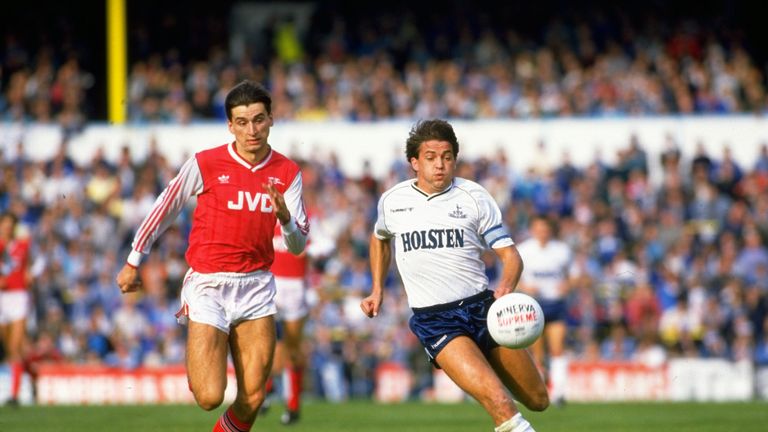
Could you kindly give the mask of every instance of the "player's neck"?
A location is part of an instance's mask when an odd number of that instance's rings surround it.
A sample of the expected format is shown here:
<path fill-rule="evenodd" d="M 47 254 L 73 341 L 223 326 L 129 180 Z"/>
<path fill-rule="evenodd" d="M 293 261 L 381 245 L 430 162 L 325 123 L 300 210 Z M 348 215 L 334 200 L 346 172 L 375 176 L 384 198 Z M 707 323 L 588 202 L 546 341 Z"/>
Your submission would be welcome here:
<path fill-rule="evenodd" d="M 443 192 L 447 190 L 451 187 L 451 184 L 450 184 L 443 188 L 438 190 L 438 189 L 428 184 L 427 183 L 426 187 L 421 184 L 417 181 L 415 181 L 413 185 L 424 193 L 428 195 L 432 195 L 437 194 Z"/>
<path fill-rule="evenodd" d="M 271 151 L 271 145 L 267 145 L 260 148 L 255 152 L 244 152 L 239 149 L 235 146 L 237 153 L 244 159 L 252 165 L 257 165 L 263 161 L 267 157 Z"/>

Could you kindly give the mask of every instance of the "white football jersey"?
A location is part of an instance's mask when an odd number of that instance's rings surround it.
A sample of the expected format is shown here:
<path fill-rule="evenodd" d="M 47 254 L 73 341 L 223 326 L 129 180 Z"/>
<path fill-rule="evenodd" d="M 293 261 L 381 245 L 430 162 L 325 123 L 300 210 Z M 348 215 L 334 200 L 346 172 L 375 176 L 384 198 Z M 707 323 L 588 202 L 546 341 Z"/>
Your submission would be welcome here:
<path fill-rule="evenodd" d="M 517 247 L 524 263 L 524 269 L 521 276 L 521 282 L 534 286 L 536 290 L 533 295 L 538 298 L 546 300 L 556 300 L 564 297 L 559 286 L 567 280 L 572 258 L 572 254 L 568 245 L 561 241 L 555 240 L 550 240 L 543 247 L 537 239 L 531 238 L 520 243 Z"/>
<path fill-rule="evenodd" d="M 456 301 L 487 290 L 489 282 L 485 272 L 485 266 L 480 257 L 482 251 L 488 247 L 499 248 L 514 244 L 502 222 L 500 209 L 488 192 L 477 183 L 461 178 L 455 178 L 452 185 L 444 191 L 429 195 L 416 187 L 414 179 L 397 184 L 382 195 L 378 204 L 378 217 L 375 226 L 376 238 L 394 240 L 394 257 L 406 291 L 410 306 L 418 308 Z"/>

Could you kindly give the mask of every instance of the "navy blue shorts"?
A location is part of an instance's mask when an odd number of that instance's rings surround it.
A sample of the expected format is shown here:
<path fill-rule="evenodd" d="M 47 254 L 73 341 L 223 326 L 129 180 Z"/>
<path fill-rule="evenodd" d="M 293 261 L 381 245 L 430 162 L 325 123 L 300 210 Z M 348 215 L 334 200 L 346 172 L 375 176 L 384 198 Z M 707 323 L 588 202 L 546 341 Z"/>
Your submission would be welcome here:
<path fill-rule="evenodd" d="M 558 321 L 565 321 L 567 317 L 567 305 L 565 300 L 545 300 L 539 299 L 538 301 L 542 309 L 545 319 L 545 324 Z"/>
<path fill-rule="evenodd" d="M 275 320 L 276 328 L 276 341 L 282 341 L 284 338 L 284 334 L 285 330 L 284 329 L 284 325 L 282 320 Z"/>
<path fill-rule="evenodd" d="M 438 368 L 435 358 L 448 342 L 459 336 L 467 336 L 475 342 L 483 353 L 487 355 L 491 349 L 499 346 L 492 338 L 488 331 L 486 322 L 488 309 L 494 300 L 493 291 L 487 290 L 459 301 L 422 308 L 413 308 L 414 313 L 409 322 L 409 327 L 424 347 L 431 362 Z"/>

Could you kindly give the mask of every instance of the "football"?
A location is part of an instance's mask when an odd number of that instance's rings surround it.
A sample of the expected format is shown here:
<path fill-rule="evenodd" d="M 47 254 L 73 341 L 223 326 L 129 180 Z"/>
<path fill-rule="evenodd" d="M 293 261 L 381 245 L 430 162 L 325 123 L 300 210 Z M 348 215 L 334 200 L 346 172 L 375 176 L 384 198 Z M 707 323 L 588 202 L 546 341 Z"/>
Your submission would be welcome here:
<path fill-rule="evenodd" d="M 514 292 L 496 299 L 489 309 L 487 316 L 487 325 L 490 335 L 499 345 L 511 348 L 526 348 L 539 338 L 543 331 L 545 322 L 542 308 L 534 298 L 526 294 Z"/>

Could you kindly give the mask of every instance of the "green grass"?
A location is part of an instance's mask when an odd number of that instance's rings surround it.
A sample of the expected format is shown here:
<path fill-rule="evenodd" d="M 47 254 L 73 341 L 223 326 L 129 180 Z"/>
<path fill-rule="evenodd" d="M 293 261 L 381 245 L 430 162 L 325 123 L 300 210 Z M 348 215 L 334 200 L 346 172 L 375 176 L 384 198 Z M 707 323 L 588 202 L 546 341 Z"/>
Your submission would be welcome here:
<path fill-rule="evenodd" d="M 768 430 L 768 403 L 762 402 L 745 403 L 647 403 L 569 404 L 563 408 L 553 407 L 542 413 L 523 412 L 538 432 L 598 432 L 607 431 L 630 432 L 731 432 L 762 432 Z M 366 432 L 458 432 L 493 431 L 491 420 L 477 403 L 448 404 L 407 403 L 391 405 L 357 401 L 343 404 L 316 402 L 305 402 L 301 422 L 288 428 L 279 425 L 279 408 L 275 407 L 254 425 L 253 431 L 328 432 L 361 431 Z M 208 413 L 194 406 L 169 405 L 165 406 L 59 406 L 55 407 L 25 406 L 17 409 L 0 408 L 0 432 L 28 431 L 145 432 L 208 432 L 224 407 Z"/>

